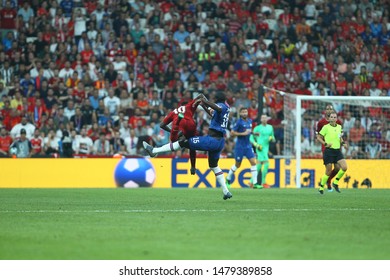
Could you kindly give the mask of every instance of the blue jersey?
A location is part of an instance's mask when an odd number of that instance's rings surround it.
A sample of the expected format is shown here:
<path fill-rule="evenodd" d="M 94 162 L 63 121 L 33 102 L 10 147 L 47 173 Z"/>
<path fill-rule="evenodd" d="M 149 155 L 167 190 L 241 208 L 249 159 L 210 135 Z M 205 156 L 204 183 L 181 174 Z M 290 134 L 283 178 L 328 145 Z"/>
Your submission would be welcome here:
<path fill-rule="evenodd" d="M 239 119 L 238 119 L 233 129 L 233 131 L 241 133 L 246 131 L 247 130 L 252 130 L 252 120 L 248 118 L 245 120 L 241 118 Z M 249 134 L 245 136 L 237 136 L 236 143 L 236 147 L 245 148 L 252 148 L 252 144 L 250 142 L 250 134 Z"/>
<path fill-rule="evenodd" d="M 209 135 L 204 136 L 197 136 L 189 138 L 189 143 L 190 149 L 195 150 L 207 151 L 209 159 L 214 159 L 218 160 L 221 152 L 224 147 L 225 141 L 224 137 L 213 137 Z M 229 105 L 226 103 L 216 103 L 222 110 L 221 112 L 214 111 L 210 124 L 210 129 L 212 129 L 222 133 L 225 135 L 226 133 L 226 129 L 228 124 L 230 109 Z"/>
<path fill-rule="evenodd" d="M 221 112 L 215 111 L 214 112 L 210 123 L 210 127 L 209 128 L 220 132 L 224 134 L 225 135 L 226 134 L 226 130 L 228 123 L 230 111 L 230 109 L 229 105 L 225 102 L 226 103 L 217 103 L 217 104 L 222 110 Z"/>

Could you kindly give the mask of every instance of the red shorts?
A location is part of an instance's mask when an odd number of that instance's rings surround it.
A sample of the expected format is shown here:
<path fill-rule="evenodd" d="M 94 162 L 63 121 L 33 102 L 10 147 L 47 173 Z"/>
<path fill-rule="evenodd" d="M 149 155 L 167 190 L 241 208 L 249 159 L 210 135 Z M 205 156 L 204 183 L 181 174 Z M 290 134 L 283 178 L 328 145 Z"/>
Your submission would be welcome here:
<path fill-rule="evenodd" d="M 174 142 L 178 140 L 178 131 L 182 131 L 183 134 L 187 139 L 197 135 L 196 126 L 195 121 L 192 119 L 182 119 L 179 124 L 178 126 L 173 124 L 172 127 L 172 131 L 170 135 L 170 139 L 173 143 Z"/>

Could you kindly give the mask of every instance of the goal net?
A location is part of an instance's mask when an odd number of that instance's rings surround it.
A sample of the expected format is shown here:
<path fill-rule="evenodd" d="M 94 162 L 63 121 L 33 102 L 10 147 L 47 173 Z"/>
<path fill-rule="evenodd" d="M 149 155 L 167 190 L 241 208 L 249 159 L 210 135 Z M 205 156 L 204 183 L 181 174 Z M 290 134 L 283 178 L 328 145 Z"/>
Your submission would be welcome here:
<path fill-rule="evenodd" d="M 315 158 L 322 159 L 322 154 L 321 145 L 316 139 L 316 130 L 318 121 L 324 117 L 325 109 L 327 105 L 332 105 L 343 125 L 343 139 L 348 142 L 349 146 L 347 149 L 343 149 L 343 153 L 346 159 L 390 159 L 389 147 L 390 135 L 390 98 L 385 96 L 381 97 L 359 96 L 360 97 L 346 96 L 310 96 L 293 94 L 277 91 L 277 94 L 283 95 L 283 114 L 284 132 L 282 152 L 284 156 L 295 159 L 296 167 L 295 183 L 297 188 L 301 188 L 301 159 L 308 158 Z"/>

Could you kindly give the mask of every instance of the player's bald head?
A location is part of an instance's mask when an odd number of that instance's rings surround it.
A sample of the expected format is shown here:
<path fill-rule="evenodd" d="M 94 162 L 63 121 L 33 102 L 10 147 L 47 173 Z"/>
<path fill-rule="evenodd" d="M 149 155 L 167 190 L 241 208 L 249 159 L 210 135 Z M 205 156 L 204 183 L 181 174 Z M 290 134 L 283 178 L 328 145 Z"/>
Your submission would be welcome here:
<path fill-rule="evenodd" d="M 334 110 L 333 105 L 332 104 L 328 104 L 328 106 L 327 104 L 325 109 L 331 111 L 329 110 Z"/>

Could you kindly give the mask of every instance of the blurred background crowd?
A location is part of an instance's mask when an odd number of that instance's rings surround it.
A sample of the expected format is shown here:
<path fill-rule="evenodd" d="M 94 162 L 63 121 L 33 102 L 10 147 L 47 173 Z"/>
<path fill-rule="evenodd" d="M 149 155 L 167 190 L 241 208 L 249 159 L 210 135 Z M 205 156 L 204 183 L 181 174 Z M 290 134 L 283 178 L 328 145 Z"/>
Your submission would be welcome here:
<path fill-rule="evenodd" d="M 0 0 L 0 29 L 1 33 L 0 56 L 0 156 L 9 157 L 11 142 L 18 141 L 14 151 L 18 157 L 41 156 L 111 156 L 118 153 L 128 156 L 144 154 L 141 144 L 144 139 L 159 145 L 169 142 L 169 135 L 158 127 L 168 111 L 190 100 L 199 91 L 212 99 L 215 91 L 224 91 L 232 108 L 231 125 L 237 119 L 240 106 L 249 108 L 249 118 L 258 119 L 258 93 L 262 85 L 278 90 L 265 92 L 263 113 L 267 113 L 276 132 L 277 142 L 269 151 L 274 155 L 283 155 L 283 110 L 284 98 L 277 91 L 306 95 L 390 97 L 389 59 L 390 51 L 389 1 L 383 0 L 291 0 L 218 0 L 168 0 L 164 1 L 136 0 L 34 0 L 28 1 Z M 390 128 L 390 113 L 388 108 L 354 108 L 342 105 L 337 108 L 345 125 L 346 136 L 354 148 L 346 151 L 348 158 L 389 158 Z M 314 104 L 306 104 L 302 140 L 304 157 L 320 156 L 312 131 L 323 110 Z M 200 111 L 195 115 L 200 135 L 207 133 L 208 125 L 204 112 Z M 223 156 L 232 157 L 234 142 L 228 135 Z"/>

